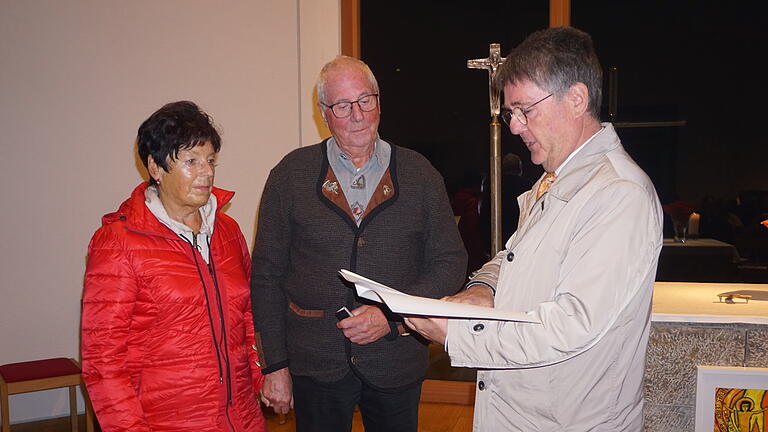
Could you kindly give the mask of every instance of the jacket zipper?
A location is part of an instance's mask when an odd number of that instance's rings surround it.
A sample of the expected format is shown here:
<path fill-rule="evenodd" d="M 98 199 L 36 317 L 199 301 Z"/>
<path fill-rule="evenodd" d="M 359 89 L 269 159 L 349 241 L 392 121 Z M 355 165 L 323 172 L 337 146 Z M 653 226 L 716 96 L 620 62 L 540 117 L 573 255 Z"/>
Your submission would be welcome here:
<path fill-rule="evenodd" d="M 209 260 L 210 264 L 207 265 L 208 270 L 214 282 L 214 289 L 216 294 L 217 306 L 219 313 L 222 336 L 224 343 L 225 358 L 227 379 L 226 381 L 227 401 L 225 408 L 225 414 L 228 424 L 232 430 L 234 432 L 235 428 L 231 420 L 229 412 L 229 407 L 233 404 L 232 399 L 231 378 L 224 314 L 222 305 L 220 292 L 213 263 L 213 258 L 210 247 L 210 240 L 207 238 L 207 242 L 209 253 Z M 205 283 L 197 256 L 198 250 L 197 235 L 193 233 L 193 242 L 180 235 L 191 247 L 194 260 L 203 288 L 206 301 L 206 306 L 214 343 L 219 371 L 220 384 L 223 383 L 223 367 L 221 361 L 221 352 L 218 341 L 215 334 L 215 329 L 210 308 L 210 302 Z"/>
<path fill-rule="evenodd" d="M 227 380 L 227 400 L 229 405 L 232 405 L 232 399 L 231 376 L 228 343 L 226 335 L 226 329 L 223 305 L 221 295 L 221 291 L 218 284 L 217 276 L 212 253 L 211 252 L 210 239 L 206 237 L 206 241 L 209 252 L 209 260 L 208 269 L 214 283 L 215 292 L 217 299 L 217 304 L 219 311 L 220 323 L 222 330 L 223 337 L 225 362 L 227 366 L 226 370 Z"/>
<path fill-rule="evenodd" d="M 181 234 L 177 234 L 181 239 L 190 245 L 193 258 L 203 289 L 206 302 L 206 308 L 213 339 L 219 373 L 219 383 L 223 384 L 223 367 L 221 361 L 221 351 L 216 336 L 210 306 L 210 302 L 199 262 L 197 258 L 198 250 L 197 237 L 193 232 L 193 241 L 191 242 Z M 224 338 L 225 346 L 227 345 L 225 324 L 219 288 L 215 272 L 215 266 L 207 265 L 208 269 L 214 281 L 222 329 L 222 334 Z M 228 351 L 226 352 L 227 374 L 227 403 L 225 408 L 225 412 L 230 429 L 235 432 L 235 428 L 232 422 L 229 413 L 229 406 L 233 405 Z M 170 240 L 170 237 L 140 231 L 126 228 L 130 232 L 155 237 L 165 238 Z M 207 240 L 209 251 L 209 259 L 212 263 L 212 255 L 210 252 L 210 239 Z M 125 216 L 121 216 L 121 220 L 126 220 Z"/>
<path fill-rule="evenodd" d="M 210 308 L 210 300 L 206 288 L 204 279 L 197 257 L 197 244 L 196 237 L 193 232 L 193 242 L 180 235 L 190 246 L 192 250 L 192 253 L 196 268 L 198 272 L 199 278 L 203 286 L 203 292 L 205 297 L 207 313 L 214 343 L 214 347 L 216 352 L 220 383 L 223 383 L 223 367 L 221 361 L 221 354 L 218 341 L 216 337 L 214 325 Z"/>
<path fill-rule="evenodd" d="M 192 256 L 202 285 L 206 303 L 207 312 L 214 342 L 219 372 L 220 383 L 223 383 L 223 368 L 221 362 L 221 358 L 220 351 L 216 336 L 210 309 L 210 304 L 204 280 L 197 257 L 197 237 L 193 234 L 193 242 L 189 241 L 187 238 L 180 234 L 177 234 L 183 241 L 189 244 L 192 252 Z M 125 228 L 130 232 L 155 237 L 165 238 L 170 240 L 173 238 L 161 235 L 148 233 L 141 231 Z M 121 220 L 126 220 L 125 216 L 121 216 Z"/>

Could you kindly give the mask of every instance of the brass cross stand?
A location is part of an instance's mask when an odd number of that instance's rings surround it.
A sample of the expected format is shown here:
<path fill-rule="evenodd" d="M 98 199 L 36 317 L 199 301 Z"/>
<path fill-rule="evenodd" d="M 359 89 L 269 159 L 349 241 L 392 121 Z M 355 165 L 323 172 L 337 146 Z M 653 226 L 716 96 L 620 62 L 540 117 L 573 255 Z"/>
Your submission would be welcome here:
<path fill-rule="evenodd" d="M 500 43 L 491 43 L 490 48 L 489 58 L 468 60 L 467 67 L 477 69 L 486 69 L 489 73 L 489 94 L 491 121 L 490 126 L 490 170 L 489 174 L 491 226 L 491 258 L 503 247 L 501 224 L 501 125 L 499 121 L 500 105 L 500 93 L 495 84 L 495 79 L 498 67 L 506 60 L 500 56 Z"/>

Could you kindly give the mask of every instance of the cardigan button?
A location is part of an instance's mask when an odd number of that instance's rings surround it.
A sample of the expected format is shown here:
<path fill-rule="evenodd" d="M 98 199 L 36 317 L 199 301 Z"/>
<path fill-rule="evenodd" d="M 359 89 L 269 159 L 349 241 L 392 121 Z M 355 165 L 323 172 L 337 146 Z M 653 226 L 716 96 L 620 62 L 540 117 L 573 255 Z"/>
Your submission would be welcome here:
<path fill-rule="evenodd" d="M 507 255 L 506 259 L 507 259 L 508 262 L 510 262 L 514 260 L 514 253 L 510 251 Z"/>
<path fill-rule="evenodd" d="M 360 247 L 366 246 L 365 245 L 366 243 L 363 237 L 359 237 L 357 241 L 357 246 Z"/>
<path fill-rule="evenodd" d="M 358 357 L 354 355 L 352 355 L 350 360 L 353 365 L 357 366 L 359 362 Z"/>
<path fill-rule="evenodd" d="M 483 390 L 485 389 L 485 385 L 484 381 L 479 381 L 478 384 L 478 389 L 482 391 Z"/>
<path fill-rule="evenodd" d="M 475 332 L 479 332 L 483 330 L 484 330 L 484 325 L 481 323 L 479 323 L 472 327 Z"/>

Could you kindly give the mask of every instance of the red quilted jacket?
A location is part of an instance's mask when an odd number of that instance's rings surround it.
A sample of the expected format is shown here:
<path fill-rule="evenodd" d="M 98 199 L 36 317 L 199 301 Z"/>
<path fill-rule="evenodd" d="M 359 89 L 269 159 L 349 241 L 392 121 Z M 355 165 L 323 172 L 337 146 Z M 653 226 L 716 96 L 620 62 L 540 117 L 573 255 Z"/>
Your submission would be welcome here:
<path fill-rule="evenodd" d="M 256 361 L 249 289 L 250 261 L 246 243 L 236 221 L 217 210 L 213 235 L 210 241 L 211 258 L 209 267 L 194 246 L 163 225 L 144 204 L 147 183 L 141 183 L 116 212 L 103 216 L 103 225 L 94 235 L 89 246 L 83 300 L 82 323 L 82 353 L 83 377 L 103 432 L 124 431 L 231 431 L 236 432 L 267 431 L 257 396 L 263 379 Z M 220 210 L 235 193 L 214 188 Z"/>

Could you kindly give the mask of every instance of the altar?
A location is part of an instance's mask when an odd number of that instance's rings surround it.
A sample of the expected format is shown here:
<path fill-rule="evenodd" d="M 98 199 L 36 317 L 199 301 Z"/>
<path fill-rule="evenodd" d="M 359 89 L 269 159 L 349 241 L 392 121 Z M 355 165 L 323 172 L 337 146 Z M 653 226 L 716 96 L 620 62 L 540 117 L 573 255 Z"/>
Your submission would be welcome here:
<path fill-rule="evenodd" d="M 689 239 L 685 242 L 676 242 L 672 239 L 664 239 L 662 250 L 660 254 L 656 281 L 716 282 L 730 282 L 735 280 L 739 258 L 738 251 L 734 245 L 710 238 L 699 238 L 697 239 Z"/>
<path fill-rule="evenodd" d="M 697 365 L 768 367 L 768 284 L 689 283 L 681 282 L 655 282 L 652 315 L 652 324 L 646 361 L 645 388 L 645 430 L 656 432 L 694 432 Z"/>

